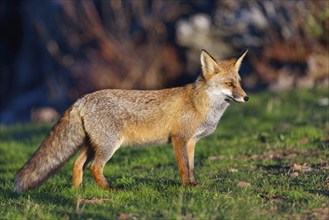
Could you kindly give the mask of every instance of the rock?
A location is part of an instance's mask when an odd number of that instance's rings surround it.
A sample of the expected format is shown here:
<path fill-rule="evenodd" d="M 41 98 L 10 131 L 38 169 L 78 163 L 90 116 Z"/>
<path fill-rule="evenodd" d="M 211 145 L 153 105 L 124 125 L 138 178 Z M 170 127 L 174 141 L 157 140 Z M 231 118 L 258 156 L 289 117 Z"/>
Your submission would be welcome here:
<path fill-rule="evenodd" d="M 252 185 L 248 182 L 241 181 L 236 185 L 239 187 L 249 187 Z"/>

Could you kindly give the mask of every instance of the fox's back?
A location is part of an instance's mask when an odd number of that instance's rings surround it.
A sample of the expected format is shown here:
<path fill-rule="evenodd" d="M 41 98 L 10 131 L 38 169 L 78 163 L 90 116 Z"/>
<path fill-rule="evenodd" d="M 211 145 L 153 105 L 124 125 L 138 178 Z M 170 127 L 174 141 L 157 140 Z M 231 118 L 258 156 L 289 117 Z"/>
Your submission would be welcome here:
<path fill-rule="evenodd" d="M 132 120 L 145 122 L 155 118 L 151 117 L 154 115 L 158 117 L 165 114 L 172 110 L 173 106 L 177 110 L 178 106 L 177 105 L 182 98 L 181 88 L 172 88 L 174 89 L 154 90 L 120 90 L 112 89 L 99 91 L 86 95 L 83 99 L 84 105 L 82 110 L 82 114 L 89 115 L 101 114 L 112 115 L 118 119 L 120 119 L 131 122 Z"/>
<path fill-rule="evenodd" d="M 96 130 L 100 133 L 112 131 L 111 133 L 116 131 L 123 136 L 123 140 L 124 144 L 137 144 L 164 143 L 168 142 L 171 133 L 175 132 L 180 126 L 182 116 L 186 112 L 187 104 L 189 97 L 187 87 L 179 87 L 170 89 L 158 90 L 102 90 L 87 95 L 77 102 L 78 107 L 79 105 L 81 115 L 84 120 L 85 127 L 92 132 Z"/>

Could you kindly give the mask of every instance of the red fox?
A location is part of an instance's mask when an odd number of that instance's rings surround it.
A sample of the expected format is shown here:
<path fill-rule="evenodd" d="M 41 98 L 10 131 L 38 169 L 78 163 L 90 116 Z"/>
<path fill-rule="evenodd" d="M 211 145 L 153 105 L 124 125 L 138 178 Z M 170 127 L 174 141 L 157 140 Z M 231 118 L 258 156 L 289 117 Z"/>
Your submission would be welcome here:
<path fill-rule="evenodd" d="M 76 152 L 80 149 L 80 153 L 73 165 L 73 184 L 77 187 L 81 186 L 84 168 L 92 161 L 90 168 L 93 177 L 99 186 L 105 189 L 109 189 L 109 184 L 103 174 L 104 166 L 120 146 L 133 145 L 160 144 L 169 142 L 173 144 L 176 158 L 182 183 L 184 186 L 197 184 L 194 175 L 194 152 L 196 141 L 214 132 L 221 117 L 231 101 L 246 102 L 249 98 L 240 85 L 240 77 L 238 73 L 241 63 L 247 51 L 239 59 L 233 59 L 217 61 L 203 49 L 201 55 L 202 73 L 194 83 L 181 87 L 158 90 L 103 90 L 88 94 L 77 101 L 65 112 L 63 116 L 54 126 L 41 145 L 31 158 L 16 175 L 14 186 L 14 191 L 19 193 L 26 190 L 35 188 L 41 184 Z"/>

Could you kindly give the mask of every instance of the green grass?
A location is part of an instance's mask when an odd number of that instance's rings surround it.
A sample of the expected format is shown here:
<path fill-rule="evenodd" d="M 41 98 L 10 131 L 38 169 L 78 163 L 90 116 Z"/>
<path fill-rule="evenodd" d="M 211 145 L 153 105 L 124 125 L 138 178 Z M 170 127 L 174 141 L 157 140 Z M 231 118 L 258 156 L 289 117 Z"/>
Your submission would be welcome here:
<path fill-rule="evenodd" d="M 71 179 L 72 159 L 43 185 L 36 189 L 17 196 L 12 192 L 14 175 L 37 148 L 50 129 L 51 125 L 20 124 L 6 127 L 1 125 L 0 144 L 0 218 L 9 219 L 25 218 L 30 219 L 151 219 L 159 218 L 170 219 L 326 219 L 329 211 L 329 154 L 328 139 L 329 133 L 328 106 L 320 106 L 319 100 L 328 96 L 328 91 L 324 87 L 313 90 L 296 90 L 278 93 L 249 94 L 251 98 L 247 104 L 232 104 L 224 115 L 215 133 L 197 143 L 195 159 L 196 177 L 200 186 L 185 188 L 181 187 L 172 145 L 155 146 L 147 148 L 121 148 L 106 165 L 105 173 L 114 190 L 105 191 L 97 187 L 91 176 L 89 169 L 86 169 L 83 188 L 77 190 L 72 186 Z M 237 184 L 242 181 L 251 183 L 250 187 L 238 187 Z M 229 172 L 236 168 L 237 172 Z"/>

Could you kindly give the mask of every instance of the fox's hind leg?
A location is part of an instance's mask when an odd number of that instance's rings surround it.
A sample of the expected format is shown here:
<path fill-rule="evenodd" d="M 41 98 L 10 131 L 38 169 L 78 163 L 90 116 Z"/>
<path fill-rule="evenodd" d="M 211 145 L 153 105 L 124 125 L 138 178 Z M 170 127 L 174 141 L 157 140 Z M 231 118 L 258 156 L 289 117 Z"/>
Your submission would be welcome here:
<path fill-rule="evenodd" d="M 101 145 L 95 146 L 94 144 L 93 146 L 95 149 L 95 156 L 90 168 L 93 177 L 97 183 L 100 187 L 105 189 L 109 189 L 110 186 L 108 182 L 103 173 L 104 167 L 108 160 L 112 157 L 115 152 L 120 146 L 122 142 L 118 142 L 120 143 L 113 144 Z"/>
<path fill-rule="evenodd" d="M 73 183 L 75 187 L 79 187 L 81 185 L 83 176 L 83 171 L 89 162 L 93 159 L 94 153 L 90 145 L 91 144 L 85 143 L 84 144 L 81 149 L 80 155 L 78 157 L 75 161 L 73 167 Z"/>

